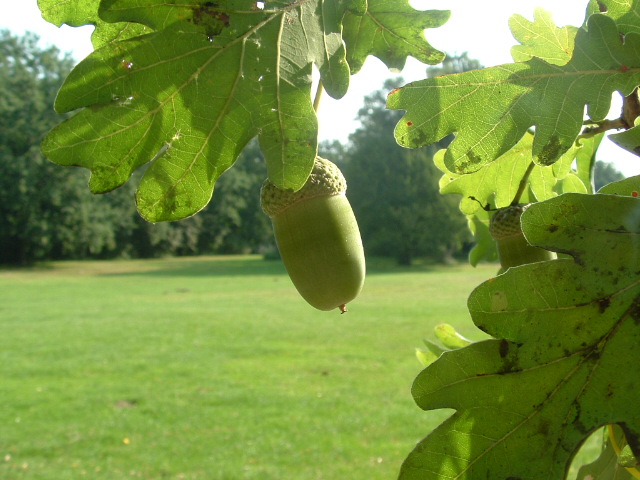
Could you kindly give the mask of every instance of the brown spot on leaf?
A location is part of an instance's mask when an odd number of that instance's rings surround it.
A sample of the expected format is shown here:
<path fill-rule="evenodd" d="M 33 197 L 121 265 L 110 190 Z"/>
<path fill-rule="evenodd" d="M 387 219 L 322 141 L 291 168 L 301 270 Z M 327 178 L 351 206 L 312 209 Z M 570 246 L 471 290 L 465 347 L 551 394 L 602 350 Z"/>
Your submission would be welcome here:
<path fill-rule="evenodd" d="M 628 311 L 629 316 L 633 319 L 636 325 L 640 325 L 640 298 L 636 297 L 633 302 Z"/>
<path fill-rule="evenodd" d="M 482 157 L 476 154 L 469 150 L 465 155 L 467 160 L 461 160 L 457 163 L 455 167 L 456 173 L 462 174 L 468 173 L 468 170 L 475 171 L 477 168 L 470 168 L 483 163 Z"/>
<path fill-rule="evenodd" d="M 213 2 L 207 2 L 193 9 L 193 23 L 204 27 L 206 35 L 210 37 L 216 36 L 221 32 L 222 28 L 229 25 L 229 15 L 221 9 L 217 3 Z"/>
<path fill-rule="evenodd" d="M 581 417 L 581 405 L 575 401 L 572 406 L 574 410 L 573 420 L 571 422 L 574 428 L 580 432 L 585 435 L 589 433 L 590 429 L 582 422 Z"/>
<path fill-rule="evenodd" d="M 502 367 L 495 373 L 502 375 L 520 372 L 522 370 L 518 363 L 517 352 L 510 351 L 511 344 L 506 340 L 502 339 L 499 346 L 499 353 L 503 361 Z"/>
<path fill-rule="evenodd" d="M 611 300 L 610 297 L 607 297 L 600 299 L 597 301 L 599 306 L 599 311 L 602 315 L 611 304 Z"/>
<path fill-rule="evenodd" d="M 610 383 L 608 383 L 606 388 L 605 391 L 605 395 L 607 398 L 611 398 L 614 394 L 614 389 L 612 384 Z"/>
<path fill-rule="evenodd" d="M 501 357 L 502 358 L 506 357 L 509 351 L 509 344 L 507 340 L 503 339 L 502 339 L 500 343 L 499 349 L 499 353 Z"/>
<path fill-rule="evenodd" d="M 544 147 L 538 156 L 538 162 L 543 165 L 548 166 L 553 164 L 558 158 L 562 149 L 562 145 L 558 136 L 554 135 Z"/>
<path fill-rule="evenodd" d="M 550 422 L 547 420 L 542 419 L 538 428 L 538 432 L 542 435 L 546 437 L 549 433 L 550 429 Z"/>

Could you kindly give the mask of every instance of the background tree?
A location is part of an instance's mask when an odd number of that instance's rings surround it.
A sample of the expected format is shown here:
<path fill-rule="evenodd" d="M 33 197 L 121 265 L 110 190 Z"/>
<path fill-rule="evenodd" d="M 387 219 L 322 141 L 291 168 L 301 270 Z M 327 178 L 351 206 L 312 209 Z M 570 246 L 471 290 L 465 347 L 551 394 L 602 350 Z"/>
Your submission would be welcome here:
<path fill-rule="evenodd" d="M 433 164 L 433 156 L 438 149 L 446 148 L 451 140 L 450 136 L 432 145 L 412 150 L 400 148 L 393 135 L 394 127 L 402 116 L 402 112 L 386 109 L 386 96 L 389 91 L 402 85 L 404 80 L 397 78 L 385 82 L 383 89 L 375 92 L 365 98 L 363 107 L 357 115 L 362 125 L 350 137 L 350 145 L 346 154 L 345 175 L 349 181 L 349 195 L 361 228 L 365 247 L 369 254 L 394 256 L 400 264 L 409 264 L 415 256 L 426 256 L 438 261 L 449 260 L 454 253 L 460 252 L 470 238 L 465 221 L 454 200 L 439 194 L 439 180 L 442 174 Z M 427 67 L 427 76 L 433 76 L 462 72 L 483 67 L 478 60 L 469 59 L 466 52 L 460 55 L 447 56 L 439 67 Z"/>
<path fill-rule="evenodd" d="M 135 186 L 145 168 L 134 173 L 132 181 L 105 195 L 94 196 L 87 190 L 88 173 L 85 169 L 59 168 L 40 154 L 39 144 L 44 133 L 60 120 L 51 107 L 58 89 L 73 65 L 72 58 L 62 56 L 56 48 L 40 49 L 35 34 L 15 37 L 4 31 L 0 36 L 0 263 L 29 263 L 37 260 L 75 258 L 147 257 L 212 253 L 254 253 L 272 250 L 274 243 L 270 221 L 259 206 L 259 191 L 267 172 L 259 146 L 254 140 L 245 148 L 232 169 L 228 170 L 217 183 L 212 202 L 198 214 L 177 222 L 149 223 L 138 215 L 133 201 Z M 392 132 L 401 113 L 385 109 L 386 92 L 401 84 L 401 79 L 387 81 L 385 88 L 366 97 L 358 116 L 362 126 L 351 136 L 349 146 L 333 140 L 320 143 L 319 154 L 340 165 L 349 180 L 349 197 L 357 214 L 367 250 L 371 254 L 392 256 L 405 265 L 417 256 L 427 256 L 437 260 L 447 259 L 468 239 L 466 227 L 453 199 L 438 194 L 439 172 L 431 161 L 434 151 L 450 143 L 447 138 L 436 145 L 413 150 L 398 147 Z M 462 55 L 447 58 L 441 67 L 428 68 L 429 76 L 480 67 L 479 63 Z M 598 187 L 622 177 L 612 165 L 597 162 L 595 176 Z"/>
<path fill-rule="evenodd" d="M 274 248 L 274 243 L 271 221 L 262 211 L 260 204 L 260 189 L 267 174 L 266 166 L 257 141 L 254 140 L 247 145 L 232 168 L 226 171 L 217 183 L 212 200 L 206 208 L 196 216 L 202 217 L 202 229 L 199 239 L 199 250 L 228 254 L 247 253 L 255 253 Z"/>
<path fill-rule="evenodd" d="M 341 168 L 346 164 L 348 154 L 349 154 L 347 145 L 344 144 L 338 140 L 325 140 L 320 142 L 318 148 L 318 155 L 331 161 Z"/>
<path fill-rule="evenodd" d="M 259 196 L 262 183 L 266 177 L 266 167 L 256 141 L 249 144 L 240 155 L 233 168 L 224 173 L 217 183 L 212 200 L 203 210 L 188 218 L 173 222 L 149 223 L 139 216 L 132 201 L 136 182 L 144 173 L 144 169 L 134 174 L 135 180 L 104 196 L 128 209 L 127 213 L 128 217 L 122 224 L 123 232 L 119 237 L 119 243 L 122 247 L 120 253 L 129 256 L 146 258 L 168 255 L 179 255 L 256 253 L 273 248 L 274 243 L 270 219 L 263 213 L 259 204 Z"/>
<path fill-rule="evenodd" d="M 603 195 L 592 194 L 592 177 L 583 171 L 597 147 L 592 139 L 576 144 L 585 123 L 607 129 L 615 125 L 635 126 L 640 115 L 632 98 L 623 118 L 603 120 L 610 95 L 619 90 L 626 99 L 640 85 L 636 3 L 605 0 L 588 3 L 586 21 L 580 28 L 554 26 L 547 12 L 536 9 L 534 22 L 512 15 L 510 27 L 518 43 L 511 51 L 516 63 L 419 81 L 388 94 L 387 107 L 406 112 L 394 128 L 398 143 L 413 149 L 442 140 L 448 133 L 457 133 L 442 162 L 466 202 L 465 213 L 482 226 L 489 213 L 480 207 L 491 199 L 498 210 L 522 201 L 537 200 L 522 215 L 519 228 L 531 244 L 573 257 L 535 263 L 517 254 L 519 265 L 476 286 L 466 302 L 474 324 L 492 338 L 460 347 L 460 338 L 441 338 L 444 349 L 433 343 L 434 361 L 419 374 L 411 389 L 415 402 L 424 410 L 451 408 L 456 411 L 412 450 L 401 468 L 400 478 L 565 478 L 576 451 L 594 430 L 618 424 L 632 454 L 617 457 L 619 442 L 612 438 L 615 454 L 603 452 L 603 463 L 637 466 L 640 455 L 640 417 L 633 399 L 640 395 L 635 369 L 640 362 L 638 321 L 639 281 L 637 177 L 608 185 Z M 336 1 L 333 8 L 291 10 L 297 3 L 242 11 L 207 4 L 208 22 L 187 6 L 158 13 L 125 0 L 122 9 L 101 1 L 99 11 L 60 13 L 58 0 L 40 0 L 46 17 L 59 22 L 97 24 L 101 42 L 114 42 L 102 48 L 70 76 L 69 86 L 60 92 L 58 105 L 68 111 L 87 108 L 51 132 L 43 142 L 43 152 L 60 164 L 85 165 L 107 190 L 126 181 L 139 163 L 154 162 L 136 193 L 142 215 L 154 222 L 184 219 L 200 211 L 209 201 L 220 167 L 231 164 L 248 139 L 259 134 L 274 183 L 281 188 L 301 188 L 316 153 L 317 122 L 310 101 L 312 63 L 316 63 L 325 88 L 335 99 L 343 96 L 351 72 L 357 71 L 370 54 L 392 67 L 403 65 L 408 55 L 432 64 L 445 57 L 417 35 L 446 22 L 450 12 L 416 11 L 404 4 L 388 8 L 390 2 L 370 0 L 366 9 Z M 153 35 L 139 35 L 141 26 L 106 30 L 100 22 L 126 23 L 133 15 L 156 31 Z M 153 155 L 188 129 L 198 133 L 165 158 Z M 389 176 L 387 181 L 401 186 L 386 198 L 403 220 L 402 176 Z M 629 128 L 626 145 L 633 152 L 640 142 L 637 128 Z M 370 163 L 390 152 L 373 150 L 360 141 Z M 106 165 L 130 167 L 114 179 Z M 422 181 L 417 172 L 398 163 L 400 171 L 415 173 L 413 181 Z M 135 92 L 131 103 L 118 101 L 123 93 Z M 141 129 L 141 118 L 153 114 L 148 129 Z M 509 222 L 518 237 L 518 215 Z M 144 134 L 146 147 L 135 150 Z M 492 178 L 479 179 L 488 167 Z M 601 477 L 591 470 L 580 477 Z M 525 131 L 535 126 L 535 139 Z"/>
<path fill-rule="evenodd" d="M 30 33 L 21 38 L 11 36 L 7 30 L 0 34 L 0 164 L 2 168 L 0 179 L 0 258 L 0 262 L 24 263 L 43 258 L 63 256 L 71 252 L 82 254 L 77 247 L 79 243 L 87 246 L 84 250 L 96 252 L 115 241 L 112 232 L 105 232 L 104 223 L 95 222 L 95 215 L 108 216 L 109 212 L 102 209 L 94 209 L 95 203 L 86 192 L 86 173 L 78 171 L 62 171 L 44 159 L 39 151 L 39 144 L 45 133 L 61 119 L 51 108 L 57 91 L 73 64 L 69 57 L 61 57 L 55 46 L 42 51 L 37 45 L 38 38 Z"/>
<path fill-rule="evenodd" d="M 626 177 L 619 171 L 618 171 L 612 163 L 601 161 L 599 160 L 595 162 L 594 169 L 594 174 L 593 172 L 595 187 L 596 191 L 606 185 L 610 183 L 624 179 Z"/>
<path fill-rule="evenodd" d="M 400 264 L 409 264 L 416 256 L 426 256 L 439 261 L 446 259 L 461 248 L 462 244 L 468 237 L 465 220 L 452 199 L 439 195 L 438 182 L 441 174 L 433 164 L 432 158 L 438 146 L 431 146 L 413 150 L 404 149 L 398 146 L 393 136 L 393 128 L 401 116 L 400 112 L 387 110 L 385 105 L 387 92 L 403 83 L 401 78 L 385 81 L 383 90 L 379 90 L 365 97 L 364 104 L 358 115 L 361 126 L 351 135 L 344 170 L 348 183 L 348 194 L 359 223 L 365 248 L 369 254 L 395 257 Z"/>
<path fill-rule="evenodd" d="M 135 173 L 131 181 L 111 193 L 95 196 L 87 190 L 88 173 L 85 169 L 67 168 L 62 169 L 42 157 L 39 145 L 45 133 L 61 120 L 52 107 L 58 89 L 73 66 L 73 60 L 53 47 L 42 50 L 38 45 L 38 37 L 29 33 L 22 37 L 13 36 L 7 31 L 1 31 L 0 39 L 0 263 L 25 264 L 44 259 L 131 257 L 151 257 L 163 255 L 190 255 L 204 253 L 247 253 L 260 251 L 273 243 L 270 223 L 259 207 L 259 190 L 267 172 L 255 141 L 246 148 L 234 166 L 219 181 L 213 201 L 199 214 L 178 222 L 151 224 L 138 215 L 133 201 L 135 185 L 145 169 Z"/>

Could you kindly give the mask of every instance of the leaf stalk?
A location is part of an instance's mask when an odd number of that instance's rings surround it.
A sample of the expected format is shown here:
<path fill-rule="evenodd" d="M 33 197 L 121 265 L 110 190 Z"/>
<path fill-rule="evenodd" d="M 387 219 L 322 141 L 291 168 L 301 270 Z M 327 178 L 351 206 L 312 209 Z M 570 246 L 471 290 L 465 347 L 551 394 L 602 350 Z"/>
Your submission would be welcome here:
<path fill-rule="evenodd" d="M 532 160 L 528 166 L 520 182 L 517 190 L 513 200 L 512 199 L 511 206 L 519 204 L 522 196 L 525 190 L 530 175 L 535 165 Z"/>

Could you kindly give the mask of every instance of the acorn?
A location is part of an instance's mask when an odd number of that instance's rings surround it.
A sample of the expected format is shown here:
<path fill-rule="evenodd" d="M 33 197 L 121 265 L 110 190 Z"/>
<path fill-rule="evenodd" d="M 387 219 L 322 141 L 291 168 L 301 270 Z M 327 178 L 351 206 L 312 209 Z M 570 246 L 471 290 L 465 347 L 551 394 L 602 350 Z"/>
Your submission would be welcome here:
<path fill-rule="evenodd" d="M 496 242 L 499 260 L 503 271 L 509 268 L 530 263 L 538 262 L 555 259 L 557 257 L 555 253 L 529 244 L 524 235 L 521 228 L 521 214 L 532 204 L 516 204 L 497 210 L 490 220 L 489 232 Z"/>
<path fill-rule="evenodd" d="M 336 165 L 320 157 L 316 157 L 313 169 L 304 186 L 298 191 L 280 189 L 267 179 L 261 188 L 261 205 L 264 211 L 272 220 L 276 242 L 285 267 L 294 285 L 302 297 L 315 308 L 326 311 L 338 308 L 343 314 L 346 310 L 346 304 L 356 298 L 362 289 L 365 275 L 365 260 L 362 242 L 356 219 L 346 196 L 346 180 Z"/>

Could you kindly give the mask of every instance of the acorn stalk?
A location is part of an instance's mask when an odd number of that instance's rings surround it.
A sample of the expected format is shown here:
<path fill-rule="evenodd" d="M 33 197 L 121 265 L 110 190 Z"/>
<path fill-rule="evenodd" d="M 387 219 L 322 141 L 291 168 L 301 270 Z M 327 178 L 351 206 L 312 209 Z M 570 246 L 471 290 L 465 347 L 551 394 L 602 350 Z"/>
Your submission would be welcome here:
<path fill-rule="evenodd" d="M 532 204 L 517 204 L 511 206 L 499 209 L 491 218 L 489 232 L 496 242 L 497 246 L 499 261 L 503 270 L 513 267 L 521 265 L 555 259 L 558 256 L 553 252 L 537 247 L 530 245 L 523 234 L 521 227 L 521 214 Z"/>
<path fill-rule="evenodd" d="M 266 214 L 271 217 L 277 245 L 285 267 L 294 285 L 302 297 L 315 308 L 326 311 L 338 308 L 344 313 L 347 304 L 359 294 L 363 286 L 365 274 L 365 261 L 362 243 L 356 219 L 346 196 L 346 180 L 336 165 L 325 159 L 317 157 L 312 171 L 305 185 L 299 191 L 282 190 L 266 179 L 261 190 L 261 205 Z"/>

